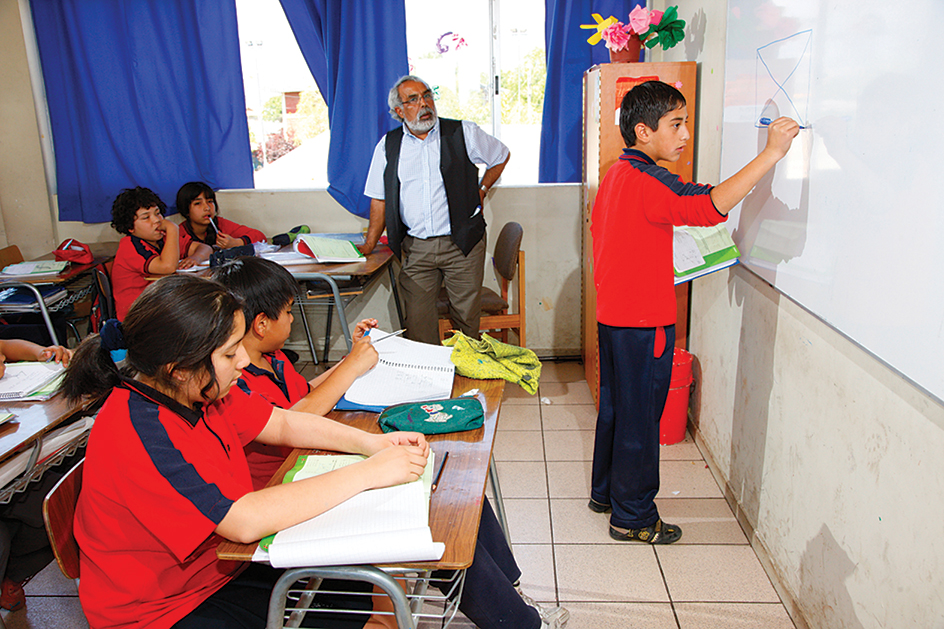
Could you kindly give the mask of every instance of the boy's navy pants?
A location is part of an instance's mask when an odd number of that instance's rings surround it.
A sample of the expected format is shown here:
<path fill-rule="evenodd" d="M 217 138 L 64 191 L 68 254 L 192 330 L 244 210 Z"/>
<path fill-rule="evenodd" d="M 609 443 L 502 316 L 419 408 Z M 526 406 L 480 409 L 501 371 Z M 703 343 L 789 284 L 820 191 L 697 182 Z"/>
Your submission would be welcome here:
<path fill-rule="evenodd" d="M 636 328 L 616 327 L 598 323 L 600 374 L 599 414 L 596 427 L 590 496 L 594 501 L 612 506 L 611 526 L 636 529 L 653 525 L 659 516 L 654 500 L 659 488 L 659 425 L 670 385 L 675 337 L 675 325 L 658 328 Z"/>

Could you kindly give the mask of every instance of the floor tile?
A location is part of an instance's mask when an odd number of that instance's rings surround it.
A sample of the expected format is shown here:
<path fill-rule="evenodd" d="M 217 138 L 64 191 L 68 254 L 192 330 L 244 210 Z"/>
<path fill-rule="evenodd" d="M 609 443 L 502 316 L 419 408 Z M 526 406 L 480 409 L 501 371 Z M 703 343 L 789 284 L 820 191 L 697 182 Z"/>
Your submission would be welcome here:
<path fill-rule="evenodd" d="M 594 403 L 590 392 L 589 387 L 585 381 L 577 382 L 541 382 L 539 389 L 539 395 L 543 401 L 545 398 L 550 400 L 551 404 L 584 404 L 593 405 Z"/>
<path fill-rule="evenodd" d="M 588 501 L 586 497 L 577 499 L 551 499 L 550 503 L 551 515 L 551 528 L 555 543 L 574 544 L 622 544 L 608 536 L 609 514 L 602 514 L 591 511 L 587 506 Z"/>
<path fill-rule="evenodd" d="M 3 621 L 6 629 L 88 629 L 89 625 L 86 620 L 77 597 L 42 597 L 27 596 L 26 609 L 3 615 Z"/>
<path fill-rule="evenodd" d="M 660 489 L 657 497 L 664 498 L 706 498 L 723 497 L 722 493 L 710 471 L 703 460 L 695 461 L 682 461 L 662 460 L 660 464 Z"/>
<path fill-rule="evenodd" d="M 542 363 L 542 369 L 540 381 L 543 383 L 558 382 L 573 382 L 586 381 L 586 376 L 584 363 L 576 361 L 546 361 Z"/>
<path fill-rule="evenodd" d="M 550 544 L 552 540 L 551 535 L 548 500 L 544 499 L 535 499 L 507 498 L 503 501 L 511 539 L 514 544 Z"/>
<path fill-rule="evenodd" d="M 569 431 L 561 431 L 545 430 L 544 435 L 544 453 L 548 461 L 592 461 L 595 432 L 591 430 Z"/>
<path fill-rule="evenodd" d="M 503 404 L 501 408 L 498 422 L 497 431 L 500 432 L 507 430 L 526 430 L 541 431 L 541 408 L 537 405 L 513 404 Z"/>
<path fill-rule="evenodd" d="M 722 498 L 669 498 L 665 499 L 657 498 L 656 502 L 661 518 L 667 522 L 679 525 L 683 531 L 683 536 L 677 544 L 740 544 L 745 545 L 749 543 L 726 501 Z"/>
<path fill-rule="evenodd" d="M 547 498 L 547 477 L 544 463 L 538 462 L 525 462 L 497 461 L 499 482 L 503 498 Z"/>
<path fill-rule="evenodd" d="M 686 433 L 685 439 L 675 444 L 664 446 L 660 446 L 660 460 L 704 460 L 702 455 L 691 437 L 690 433 Z"/>
<path fill-rule="evenodd" d="M 55 561 L 53 561 L 38 573 L 28 582 L 24 588 L 27 596 L 77 596 L 78 592 L 75 582 L 63 575 Z"/>
<path fill-rule="evenodd" d="M 659 602 L 668 602 L 668 595 L 652 547 L 640 545 L 577 545 L 555 544 L 555 555 L 560 599 L 565 606 L 568 601 Z"/>
<path fill-rule="evenodd" d="M 780 602 L 778 597 L 750 546 L 734 545 L 672 545 L 655 547 L 672 600 L 678 602 Z"/>
<path fill-rule="evenodd" d="M 724 604 L 710 603 L 677 603 L 675 607 L 680 629 L 755 629 L 759 627 L 766 629 L 795 629 L 795 626 L 781 603 Z"/>
<path fill-rule="evenodd" d="M 544 461 L 544 439 L 542 433 L 538 431 L 503 431 L 497 432 L 493 447 L 493 456 L 496 461 Z"/>
<path fill-rule="evenodd" d="M 597 415 L 595 407 L 591 404 L 559 405 L 545 405 L 540 406 L 543 428 L 546 431 L 573 430 L 595 430 Z"/>
<path fill-rule="evenodd" d="M 549 544 L 543 544 L 523 545 L 515 544 L 513 548 L 515 559 L 522 573 L 520 581 L 523 592 L 536 601 L 547 603 L 556 604 L 557 599 L 553 552 L 553 547 Z"/>
<path fill-rule="evenodd" d="M 538 395 L 532 395 L 523 390 L 520 386 L 506 382 L 505 384 L 502 405 L 528 404 L 538 405 L 539 401 Z"/>
<path fill-rule="evenodd" d="M 576 603 L 572 602 L 564 605 L 572 613 L 566 629 L 679 629 L 671 605 L 667 603 Z"/>
<path fill-rule="evenodd" d="M 591 473 L 591 465 L 589 461 L 569 462 L 554 461 L 547 463 L 547 472 L 549 496 L 553 498 L 589 498 Z"/>

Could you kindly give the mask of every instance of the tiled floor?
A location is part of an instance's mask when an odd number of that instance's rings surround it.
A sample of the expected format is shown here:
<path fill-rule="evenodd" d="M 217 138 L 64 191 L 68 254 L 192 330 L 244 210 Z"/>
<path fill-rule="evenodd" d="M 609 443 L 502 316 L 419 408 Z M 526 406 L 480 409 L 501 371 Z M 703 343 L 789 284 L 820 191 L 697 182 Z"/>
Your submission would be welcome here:
<path fill-rule="evenodd" d="M 539 394 L 531 397 L 513 385 L 507 385 L 494 452 L 516 557 L 523 572 L 523 589 L 537 600 L 561 603 L 572 612 L 568 629 L 733 629 L 740 628 L 791 629 L 795 628 L 694 444 L 689 440 L 661 448 L 661 488 L 657 501 L 663 519 L 683 527 L 684 537 L 674 545 L 658 547 L 612 541 L 607 534 L 607 516 L 588 511 L 587 504 L 595 411 L 580 363 L 563 362 L 544 364 Z M 2 615 L 7 628 L 64 629 L 86 627 L 73 584 L 62 576 L 53 563 L 26 586 L 27 610 Z M 455 621 L 452 627 L 471 627 Z"/>

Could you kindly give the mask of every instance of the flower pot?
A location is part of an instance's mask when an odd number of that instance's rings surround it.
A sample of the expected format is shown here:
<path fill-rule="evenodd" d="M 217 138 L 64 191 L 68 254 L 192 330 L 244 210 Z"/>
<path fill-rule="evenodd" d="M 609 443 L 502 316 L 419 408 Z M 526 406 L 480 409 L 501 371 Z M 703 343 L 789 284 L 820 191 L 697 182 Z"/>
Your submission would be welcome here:
<path fill-rule="evenodd" d="M 632 33 L 628 41 L 623 49 L 617 51 L 609 50 L 610 62 L 613 63 L 638 62 L 639 60 L 642 43 L 638 34 Z"/>

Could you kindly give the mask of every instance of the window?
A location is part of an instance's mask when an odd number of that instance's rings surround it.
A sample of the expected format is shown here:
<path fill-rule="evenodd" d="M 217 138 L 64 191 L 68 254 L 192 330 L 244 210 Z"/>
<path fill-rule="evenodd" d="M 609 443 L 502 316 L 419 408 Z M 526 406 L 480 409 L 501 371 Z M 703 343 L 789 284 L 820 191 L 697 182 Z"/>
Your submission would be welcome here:
<path fill-rule="evenodd" d="M 545 77 L 544 28 L 544 0 L 444 0 L 433 9 L 428 2 L 405 0 L 410 72 L 423 78 L 435 89 L 437 109 L 441 116 L 472 120 L 507 144 L 514 155 L 501 180 L 505 184 L 537 184 L 538 158 Z M 242 61 L 256 188 L 327 188 L 328 110 L 301 54 L 278 0 L 236 0 L 242 49 Z M 492 23 L 497 23 L 498 39 L 491 41 Z M 495 93 L 496 73 L 500 89 Z"/>

